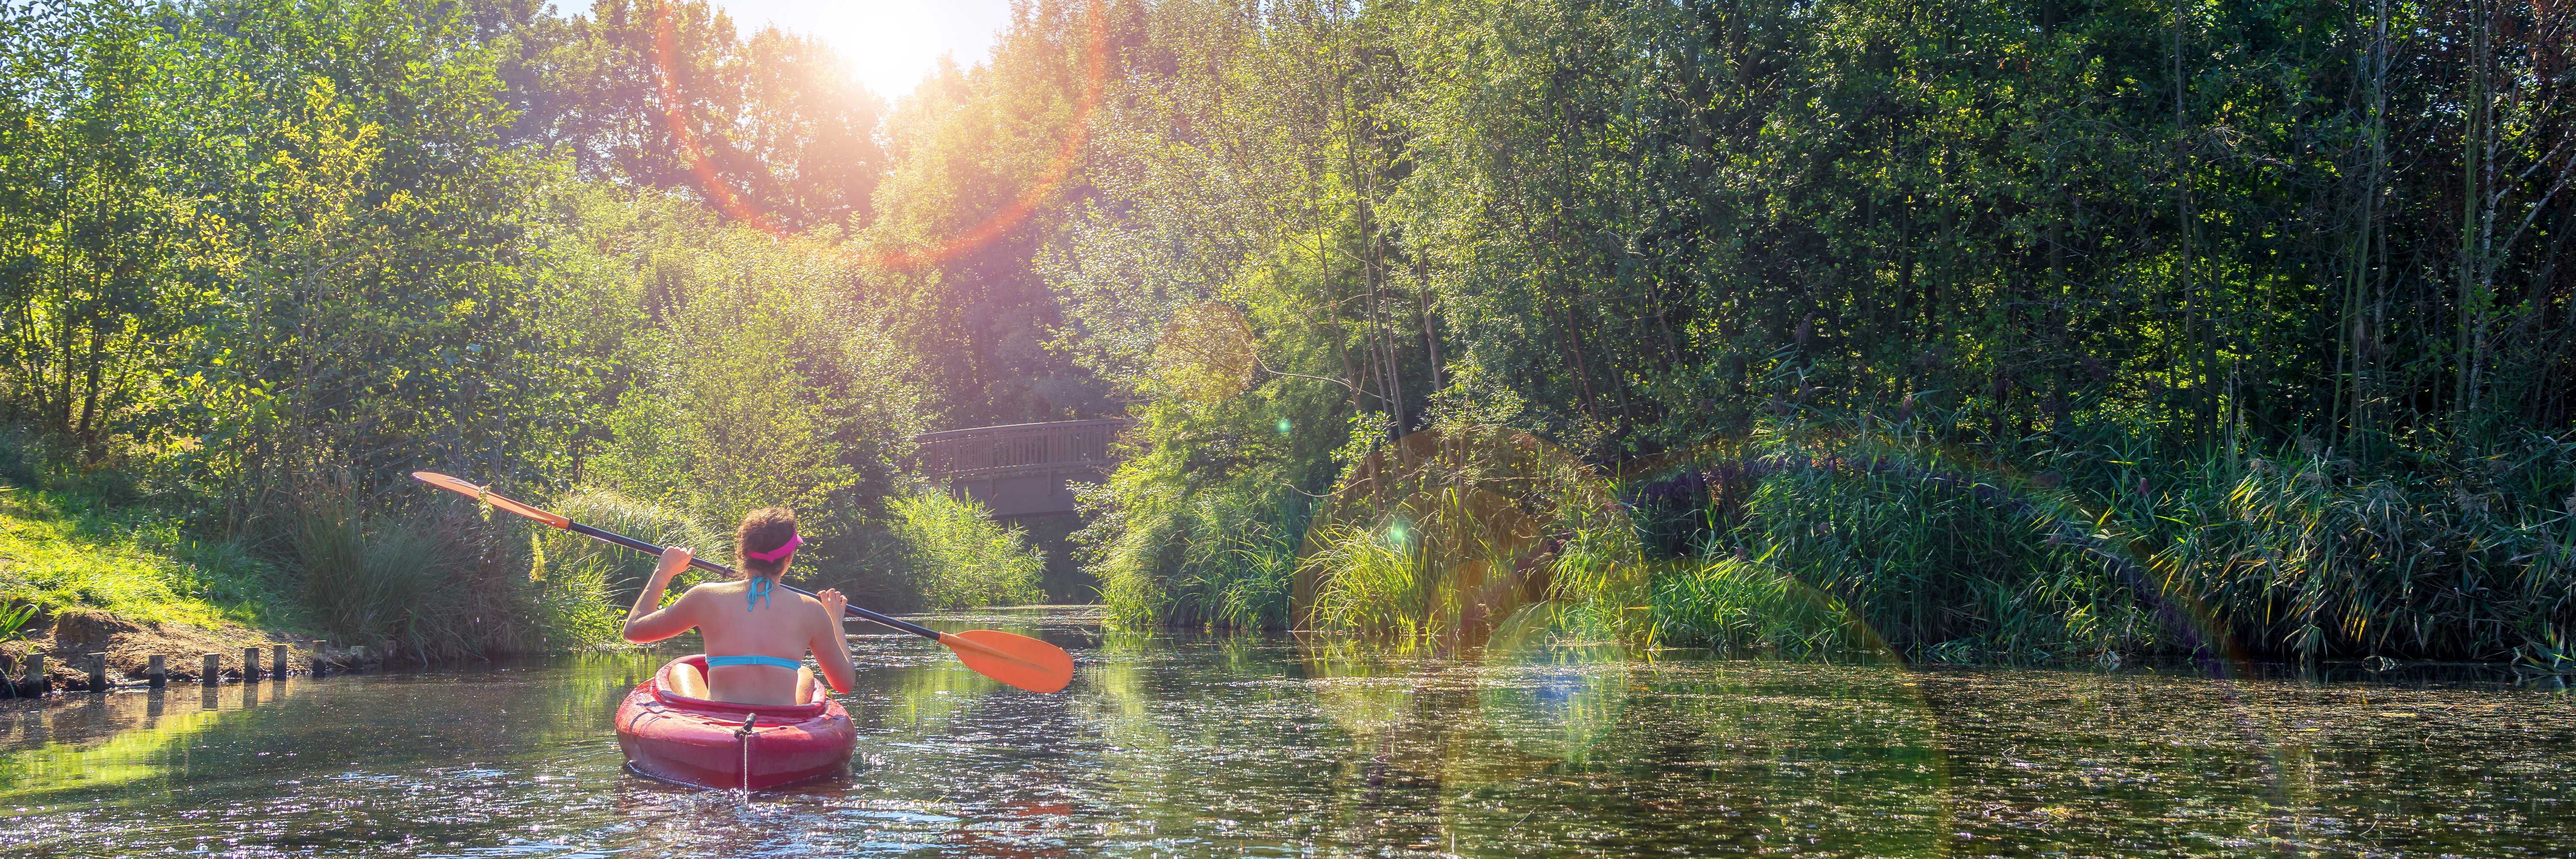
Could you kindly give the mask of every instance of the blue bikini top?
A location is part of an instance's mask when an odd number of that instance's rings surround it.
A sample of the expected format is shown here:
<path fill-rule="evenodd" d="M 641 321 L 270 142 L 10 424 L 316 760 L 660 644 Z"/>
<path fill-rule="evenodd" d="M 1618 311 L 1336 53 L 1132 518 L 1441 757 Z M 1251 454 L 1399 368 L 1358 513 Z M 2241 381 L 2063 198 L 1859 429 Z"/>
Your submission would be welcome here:
<path fill-rule="evenodd" d="M 760 665 L 783 668 L 793 670 L 803 668 L 802 660 L 758 655 L 745 655 L 743 656 L 710 656 L 705 660 L 708 667 L 719 667 L 745 665 Z"/>

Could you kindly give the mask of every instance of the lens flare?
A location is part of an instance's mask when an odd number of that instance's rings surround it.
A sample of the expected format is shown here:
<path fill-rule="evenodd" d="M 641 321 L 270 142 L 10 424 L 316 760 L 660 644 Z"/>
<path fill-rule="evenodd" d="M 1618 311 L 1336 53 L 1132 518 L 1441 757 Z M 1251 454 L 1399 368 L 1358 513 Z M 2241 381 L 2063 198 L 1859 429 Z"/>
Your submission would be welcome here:
<path fill-rule="evenodd" d="M 1706 485 L 1703 501 L 1712 513 L 1733 509 L 1739 515 L 1766 482 L 1779 482 L 1788 497 L 1816 487 L 1815 481 L 1862 481 L 1866 487 L 1898 487 L 1937 494 L 1942 503 L 1992 510 L 2024 525 L 2023 540 L 2072 551 L 2121 585 L 2155 628 L 2147 639 L 2161 650 L 2184 653 L 2191 671 L 2218 682 L 2218 702 L 2241 744 L 2267 752 L 2274 798 L 2286 802 L 2305 789 L 2296 774 L 2304 769 L 2302 745 L 2291 741 L 2272 698 L 2294 691 L 2265 677 L 2222 619 L 2203 601 L 2180 585 L 2178 570 L 2120 524 L 2129 516 L 2200 515 L 2188 510 L 2165 510 L 2151 497 L 2086 498 L 2064 488 L 2059 475 L 2013 466 L 1970 447 L 1915 436 L 1875 432 L 1828 431 L 1798 427 L 1770 427 L 1626 465 L 1620 479 L 1641 502 L 1655 493 L 1648 479 L 1677 472 Z M 1892 666 L 1906 667 L 1908 659 L 1837 594 L 1820 591 L 1781 571 L 1784 586 L 1846 617 L 1852 631 L 1867 638 L 1869 650 Z M 2085 659 L 2099 671 L 2120 665 L 2119 654 L 2114 650 Z M 1947 658 L 1940 648 L 1917 641 L 1918 656 Z"/>
<path fill-rule="evenodd" d="M 1292 580 L 1291 611 L 1301 628 L 1377 634 L 1424 635 L 1460 646 L 1480 646 L 1501 622 L 1537 605 L 1553 620 L 1565 620 L 1611 638 L 1626 636 L 1644 616 L 1623 616 L 1622 607 L 1642 604 L 1639 556 L 1611 487 L 1596 471 L 1529 434 L 1495 426 L 1422 430 L 1385 445 L 1356 463 L 1310 524 L 1298 572 Z"/>
<path fill-rule="evenodd" d="M 1084 61 L 1070 119 L 1054 156 L 1011 201 L 951 236 L 881 249 L 841 246 L 834 252 L 842 261 L 862 267 L 901 271 L 936 265 L 979 249 L 1024 223 L 1036 210 L 1057 197 L 1078 164 L 1105 88 L 1109 67 L 1107 11 L 1101 0 L 1083 2 Z M 671 3 L 656 5 L 653 73 L 663 108 L 663 122 L 680 154 L 712 205 L 737 222 L 784 239 L 789 233 L 721 174 L 686 107 L 695 103 L 681 74 Z"/>

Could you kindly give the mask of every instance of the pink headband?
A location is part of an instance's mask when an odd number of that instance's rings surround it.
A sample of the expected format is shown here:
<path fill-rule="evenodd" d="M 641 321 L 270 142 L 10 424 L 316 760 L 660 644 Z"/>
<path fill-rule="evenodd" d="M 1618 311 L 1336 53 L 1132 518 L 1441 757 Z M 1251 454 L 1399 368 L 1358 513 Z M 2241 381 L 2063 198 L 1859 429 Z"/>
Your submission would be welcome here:
<path fill-rule="evenodd" d="M 767 552 L 753 552 L 747 551 L 743 553 L 746 558 L 770 562 L 780 561 L 789 557 L 802 542 L 801 534 L 791 531 L 791 539 L 783 545 Z"/>

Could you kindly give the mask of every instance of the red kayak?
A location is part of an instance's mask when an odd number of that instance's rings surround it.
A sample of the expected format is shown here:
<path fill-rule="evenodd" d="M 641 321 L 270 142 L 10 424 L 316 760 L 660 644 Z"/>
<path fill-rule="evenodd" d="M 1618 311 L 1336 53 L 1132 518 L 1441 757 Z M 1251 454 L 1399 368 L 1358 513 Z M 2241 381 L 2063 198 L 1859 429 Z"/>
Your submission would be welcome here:
<path fill-rule="evenodd" d="M 717 788 L 763 789 L 833 774 L 846 768 L 856 741 L 855 727 L 842 705 L 828 697 L 805 705 L 744 705 L 683 696 L 666 691 L 669 664 L 654 677 L 638 685 L 623 701 L 615 717 L 616 734 L 629 767 L 640 774 L 667 781 Z M 674 660 L 670 665 L 689 664 L 704 672 L 704 655 L 693 655 Z"/>

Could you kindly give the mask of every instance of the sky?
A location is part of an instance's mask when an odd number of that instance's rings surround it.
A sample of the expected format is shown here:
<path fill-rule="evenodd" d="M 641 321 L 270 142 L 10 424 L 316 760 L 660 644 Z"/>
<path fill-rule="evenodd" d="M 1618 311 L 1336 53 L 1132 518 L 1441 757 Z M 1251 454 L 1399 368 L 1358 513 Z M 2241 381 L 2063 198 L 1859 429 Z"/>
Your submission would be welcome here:
<path fill-rule="evenodd" d="M 890 101 L 910 92 L 933 69 L 939 56 L 949 54 L 960 67 L 970 67 L 986 59 L 999 31 L 1008 23 L 1010 0 L 710 0 L 734 21 L 737 32 L 746 36 L 767 26 L 817 36 L 844 60 L 857 82 Z"/>

